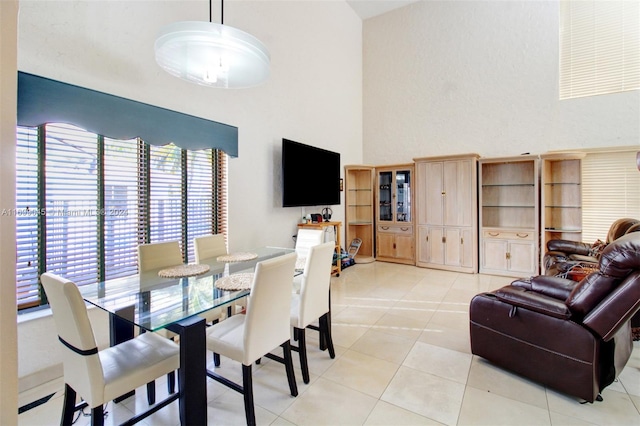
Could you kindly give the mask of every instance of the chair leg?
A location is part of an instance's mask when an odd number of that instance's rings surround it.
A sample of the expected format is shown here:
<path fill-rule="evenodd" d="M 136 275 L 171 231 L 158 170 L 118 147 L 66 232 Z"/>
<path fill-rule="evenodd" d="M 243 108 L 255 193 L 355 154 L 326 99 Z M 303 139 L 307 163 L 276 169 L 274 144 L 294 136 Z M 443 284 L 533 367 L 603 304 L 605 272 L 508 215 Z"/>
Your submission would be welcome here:
<path fill-rule="evenodd" d="M 95 406 L 92 410 L 91 417 L 91 426 L 103 426 L 104 424 L 104 415 L 103 406 L 101 405 L 96 407 Z"/>
<path fill-rule="evenodd" d="M 61 426 L 68 426 L 72 425 L 73 421 L 73 417 L 75 410 L 76 391 L 67 384 L 65 384 L 65 390 L 61 422 Z"/>
<path fill-rule="evenodd" d="M 152 382 L 147 383 L 146 387 L 147 389 L 147 396 L 148 404 L 152 406 L 155 402 L 156 398 L 155 385 L 155 381 L 150 381 Z"/>
<path fill-rule="evenodd" d="M 335 358 L 335 352 L 332 339 L 331 333 L 330 312 L 328 312 L 321 316 L 319 320 L 320 324 L 320 335 L 324 336 L 324 340 L 326 344 L 329 351 L 330 356 L 331 360 Z"/>
<path fill-rule="evenodd" d="M 221 362 L 220 358 L 220 354 L 216 353 L 213 353 L 213 357 L 214 365 L 215 367 L 219 367 Z"/>
<path fill-rule="evenodd" d="M 309 375 L 308 361 L 306 347 L 306 336 L 305 329 L 294 328 L 294 333 L 297 337 L 298 343 L 298 350 L 303 379 L 304 384 L 308 384 L 310 380 Z"/>
<path fill-rule="evenodd" d="M 168 393 L 171 394 L 175 393 L 176 375 L 175 371 L 174 371 L 167 374 L 167 383 Z"/>
<path fill-rule="evenodd" d="M 242 365 L 243 377 L 243 391 L 245 410 L 245 414 L 246 418 L 247 426 L 256 426 L 254 403 L 253 396 L 252 373 L 252 365 Z"/>
<path fill-rule="evenodd" d="M 290 389 L 291 395 L 295 397 L 299 394 L 298 393 L 293 364 L 291 352 L 291 348 L 290 341 L 288 340 L 282 344 L 284 362 Z"/>

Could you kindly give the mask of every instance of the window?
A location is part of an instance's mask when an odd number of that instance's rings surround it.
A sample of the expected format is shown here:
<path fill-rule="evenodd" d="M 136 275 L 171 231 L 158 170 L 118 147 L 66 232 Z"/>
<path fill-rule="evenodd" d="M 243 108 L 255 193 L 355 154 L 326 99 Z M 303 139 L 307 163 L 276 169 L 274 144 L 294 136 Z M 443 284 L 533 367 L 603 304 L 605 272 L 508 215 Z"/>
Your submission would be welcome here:
<path fill-rule="evenodd" d="M 46 271 L 57 273 L 81 285 L 137 273 L 137 247 L 140 243 L 180 240 L 186 261 L 193 260 L 192 240 L 195 236 L 226 232 L 226 154 L 217 150 L 188 151 L 172 145 L 150 146 L 138 139 L 125 141 L 105 138 L 70 125 L 51 124 L 37 128 L 19 127 L 17 131 L 17 200 L 16 204 L 17 244 L 17 296 L 19 309 L 47 303 L 38 283 L 39 275 Z"/>
<path fill-rule="evenodd" d="M 640 89 L 640 2 L 629 0 L 560 0 L 560 100 Z"/>
<path fill-rule="evenodd" d="M 640 172 L 637 168 L 636 161 L 636 150 L 628 150 L 601 152 L 589 152 L 582 161 L 582 182 L 583 190 L 582 195 L 583 209 L 583 241 L 593 243 L 598 239 L 605 240 L 610 226 L 615 220 L 626 217 L 640 219 Z"/>

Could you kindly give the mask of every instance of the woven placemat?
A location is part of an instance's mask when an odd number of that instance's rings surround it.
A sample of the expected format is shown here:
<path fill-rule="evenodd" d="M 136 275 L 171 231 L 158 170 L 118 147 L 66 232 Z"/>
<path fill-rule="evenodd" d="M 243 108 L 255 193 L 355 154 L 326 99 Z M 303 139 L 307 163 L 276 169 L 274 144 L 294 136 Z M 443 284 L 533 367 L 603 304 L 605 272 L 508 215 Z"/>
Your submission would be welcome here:
<path fill-rule="evenodd" d="M 215 287 L 222 290 L 246 290 L 250 289 L 254 277 L 254 273 L 238 273 L 234 274 L 220 278 L 215 283 Z"/>
<path fill-rule="evenodd" d="M 237 253 L 218 256 L 216 261 L 223 262 L 238 262 L 251 260 L 256 258 L 259 256 L 255 253 L 245 252 L 241 252 Z"/>
<path fill-rule="evenodd" d="M 204 274 L 210 270 L 210 266 L 206 264 L 189 264 L 185 265 L 181 265 L 168 268 L 158 271 L 158 276 L 166 278 L 177 278 L 186 277 Z"/>

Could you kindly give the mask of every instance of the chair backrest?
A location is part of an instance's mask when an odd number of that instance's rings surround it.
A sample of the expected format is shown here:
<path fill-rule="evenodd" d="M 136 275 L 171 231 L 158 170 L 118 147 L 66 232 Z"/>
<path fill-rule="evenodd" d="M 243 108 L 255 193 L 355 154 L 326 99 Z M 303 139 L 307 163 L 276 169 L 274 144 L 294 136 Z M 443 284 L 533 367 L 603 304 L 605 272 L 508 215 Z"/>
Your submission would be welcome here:
<path fill-rule="evenodd" d="M 309 248 L 313 246 L 321 244 L 323 241 L 324 231 L 320 229 L 309 229 L 303 228 L 298 230 L 295 246 L 295 250 L 299 257 L 305 258 L 308 256 Z"/>
<path fill-rule="evenodd" d="M 247 309 L 243 339 L 244 349 L 243 365 L 249 365 L 290 338 L 290 312 L 292 293 L 292 281 L 295 269 L 296 253 L 290 253 L 257 263 Z"/>
<path fill-rule="evenodd" d="M 179 242 L 177 241 L 169 241 L 167 242 L 163 242 L 138 245 L 138 264 L 139 274 L 150 270 L 179 265 L 184 264 Z"/>
<path fill-rule="evenodd" d="M 63 364 L 64 368 L 64 381 L 70 386 L 89 403 L 90 408 L 102 403 L 104 388 L 104 376 L 95 338 L 87 312 L 85 303 L 77 287 L 74 283 L 52 273 L 43 273 L 40 278 L 52 311 L 58 335 L 64 348 Z"/>
<path fill-rule="evenodd" d="M 599 270 L 589 275 L 576 285 L 567 299 L 566 303 L 571 312 L 584 317 L 583 323 L 596 332 L 606 340 L 614 335 L 617 330 L 640 309 L 640 233 L 632 232 L 619 238 L 610 244 L 603 250 L 599 262 Z"/>
<path fill-rule="evenodd" d="M 327 242 L 310 248 L 302 279 L 300 291 L 300 299 L 298 317 L 298 328 L 304 328 L 324 314 L 329 311 L 329 292 L 331 279 L 333 258 L 335 247 L 335 242 Z"/>
<path fill-rule="evenodd" d="M 218 256 L 227 254 L 227 249 L 224 234 L 214 234 L 195 238 L 194 239 L 195 262 L 198 263 L 205 259 L 217 258 Z"/>
<path fill-rule="evenodd" d="M 613 222 L 609 229 L 606 242 L 610 243 L 614 241 L 620 237 L 626 234 L 629 228 L 636 224 L 640 223 L 640 220 L 635 219 L 631 218 L 622 218 Z"/>

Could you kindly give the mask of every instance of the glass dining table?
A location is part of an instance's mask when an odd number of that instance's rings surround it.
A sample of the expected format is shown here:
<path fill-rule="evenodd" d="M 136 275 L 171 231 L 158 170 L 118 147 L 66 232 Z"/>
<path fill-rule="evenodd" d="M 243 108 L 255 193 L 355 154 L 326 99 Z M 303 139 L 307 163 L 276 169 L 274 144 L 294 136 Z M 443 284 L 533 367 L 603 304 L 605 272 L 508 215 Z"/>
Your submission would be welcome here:
<path fill-rule="evenodd" d="M 241 254 L 238 259 L 251 257 L 253 259 L 241 261 L 219 261 L 215 258 L 200 263 L 208 266 L 208 271 L 196 275 L 179 278 L 165 278 L 167 270 L 162 268 L 131 276 L 119 278 L 80 287 L 83 298 L 88 302 L 108 312 L 110 320 L 110 345 L 115 345 L 134 336 L 135 326 L 150 332 L 166 329 L 180 335 L 180 367 L 178 371 L 178 381 L 180 421 L 182 425 L 206 425 L 207 419 L 205 320 L 200 314 L 219 307 L 227 307 L 249 294 L 249 289 L 223 290 L 215 285 L 216 281 L 235 274 L 252 272 L 258 262 L 293 252 L 293 248 L 261 247 Z"/>

